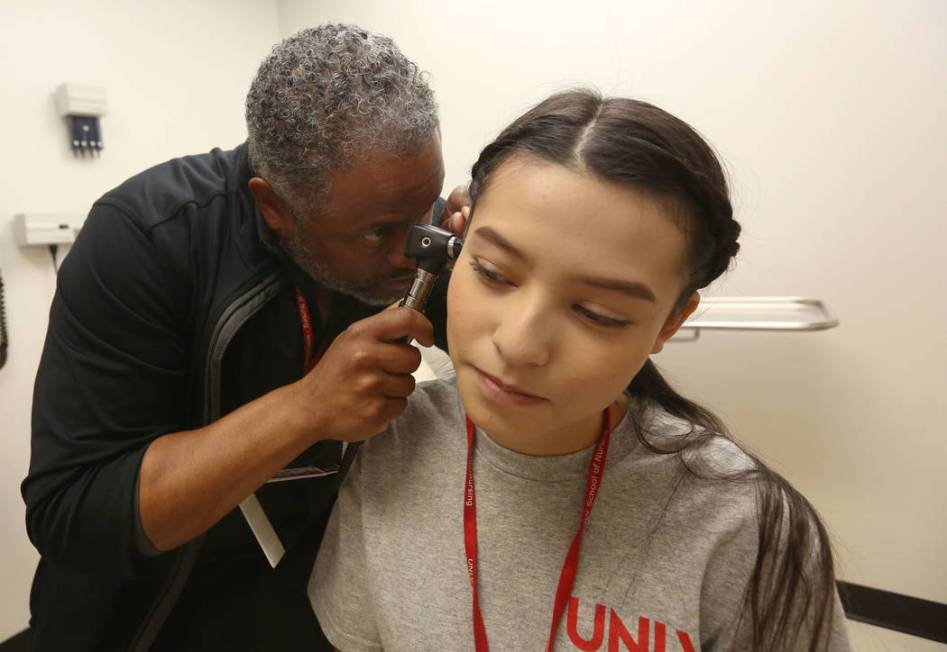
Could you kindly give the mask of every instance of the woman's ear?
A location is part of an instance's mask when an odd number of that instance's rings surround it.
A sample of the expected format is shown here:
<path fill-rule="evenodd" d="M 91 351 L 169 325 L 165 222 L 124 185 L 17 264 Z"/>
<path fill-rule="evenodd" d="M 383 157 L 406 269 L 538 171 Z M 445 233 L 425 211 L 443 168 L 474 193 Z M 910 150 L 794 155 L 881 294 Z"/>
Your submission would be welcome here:
<path fill-rule="evenodd" d="M 295 225 L 292 213 L 288 206 L 276 193 L 271 186 L 264 178 L 254 177 L 248 181 L 248 187 L 254 199 L 256 205 L 268 227 L 277 234 L 280 240 L 286 240 L 291 236 Z"/>
<path fill-rule="evenodd" d="M 670 315 L 659 333 L 659 334 L 651 353 L 658 353 L 662 350 L 664 345 L 680 328 L 684 323 L 694 312 L 697 308 L 700 302 L 700 297 L 699 293 L 695 291 L 687 300 L 683 307 Z"/>

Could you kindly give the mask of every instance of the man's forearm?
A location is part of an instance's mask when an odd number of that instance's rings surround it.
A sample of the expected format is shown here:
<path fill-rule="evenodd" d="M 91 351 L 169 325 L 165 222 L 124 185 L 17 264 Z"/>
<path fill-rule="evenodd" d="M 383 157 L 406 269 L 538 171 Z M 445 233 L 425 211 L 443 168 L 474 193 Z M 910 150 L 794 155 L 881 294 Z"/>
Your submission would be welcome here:
<path fill-rule="evenodd" d="M 275 473 L 318 440 L 361 441 L 383 431 L 390 421 L 402 413 L 415 384 L 411 375 L 421 362 L 420 352 L 399 342 L 412 338 L 425 345 L 433 344 L 432 324 L 420 313 L 406 308 L 390 309 L 351 325 L 334 340 L 316 367 L 295 383 L 273 391 L 204 428 L 165 435 L 153 441 L 144 455 L 139 476 L 139 511 L 144 533 L 156 549 L 164 551 L 176 548 L 206 531 Z"/>
<path fill-rule="evenodd" d="M 203 428 L 164 435 L 151 443 L 142 460 L 139 481 L 139 511 L 144 532 L 156 550 L 167 551 L 184 544 L 206 531 L 279 470 L 315 442 L 288 406 L 293 405 L 287 394 L 292 390 L 287 386 L 273 391 Z"/>

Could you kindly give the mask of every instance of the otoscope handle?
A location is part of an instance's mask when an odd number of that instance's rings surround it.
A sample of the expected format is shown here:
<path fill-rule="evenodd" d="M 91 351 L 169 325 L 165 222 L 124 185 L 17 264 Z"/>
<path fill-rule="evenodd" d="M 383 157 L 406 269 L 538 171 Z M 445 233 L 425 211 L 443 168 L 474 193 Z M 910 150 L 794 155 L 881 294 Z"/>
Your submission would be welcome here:
<path fill-rule="evenodd" d="M 419 267 L 411 287 L 406 295 L 402 299 L 399 305 L 413 309 L 423 314 L 429 297 L 437 278 L 437 276 Z M 411 338 L 407 337 L 399 340 L 399 343 L 410 344 Z"/>
<path fill-rule="evenodd" d="M 411 287 L 408 292 L 401 300 L 400 305 L 411 308 L 423 313 L 429 297 L 437 278 L 436 274 L 427 271 L 419 267 Z"/>

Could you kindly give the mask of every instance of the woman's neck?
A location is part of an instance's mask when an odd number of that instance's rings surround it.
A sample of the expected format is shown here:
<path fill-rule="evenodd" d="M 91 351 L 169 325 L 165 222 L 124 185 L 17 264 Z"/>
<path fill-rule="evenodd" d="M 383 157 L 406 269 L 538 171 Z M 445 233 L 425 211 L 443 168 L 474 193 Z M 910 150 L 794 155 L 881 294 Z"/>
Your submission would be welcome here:
<path fill-rule="evenodd" d="M 578 423 L 559 429 L 547 430 L 543 432 L 531 432 L 527 438 L 520 433 L 485 433 L 498 445 L 521 454 L 537 457 L 563 456 L 586 449 L 594 445 L 602 435 L 602 415 L 598 414 Z M 609 423 L 612 428 L 621 421 L 627 409 L 628 401 L 624 396 L 609 405 Z"/>

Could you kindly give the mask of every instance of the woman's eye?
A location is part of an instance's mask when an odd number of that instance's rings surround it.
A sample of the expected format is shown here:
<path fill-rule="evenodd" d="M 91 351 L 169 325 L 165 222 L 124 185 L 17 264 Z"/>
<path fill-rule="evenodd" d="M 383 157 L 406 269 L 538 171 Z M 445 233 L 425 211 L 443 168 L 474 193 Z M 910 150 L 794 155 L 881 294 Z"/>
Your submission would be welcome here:
<path fill-rule="evenodd" d="M 478 260 L 471 260 L 470 264 L 474 271 L 483 279 L 489 283 L 498 285 L 510 283 L 509 279 L 496 272 L 486 267 Z"/>
<path fill-rule="evenodd" d="M 581 305 L 576 304 L 573 308 L 587 320 L 597 325 L 612 328 L 622 328 L 631 324 L 631 320 L 624 320 L 606 316 L 591 310 Z"/>

